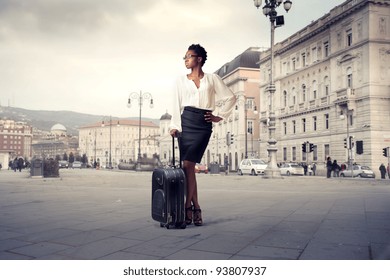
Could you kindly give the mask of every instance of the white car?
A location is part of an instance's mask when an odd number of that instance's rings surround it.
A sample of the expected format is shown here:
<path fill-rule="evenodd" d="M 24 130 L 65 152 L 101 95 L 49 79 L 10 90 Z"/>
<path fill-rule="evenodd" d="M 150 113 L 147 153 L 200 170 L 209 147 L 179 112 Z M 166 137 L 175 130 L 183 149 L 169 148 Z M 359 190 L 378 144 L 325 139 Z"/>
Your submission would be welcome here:
<path fill-rule="evenodd" d="M 242 160 L 237 171 L 238 175 L 248 174 L 253 175 L 263 175 L 265 170 L 267 167 L 267 163 L 260 159 L 245 159 L 243 160 Z"/>
<path fill-rule="evenodd" d="M 72 164 L 72 168 L 81 168 L 82 167 L 82 163 L 79 161 L 74 161 Z"/>
<path fill-rule="evenodd" d="M 281 165 L 279 169 L 280 169 L 281 175 L 286 175 L 288 176 L 293 175 L 304 175 L 304 168 L 301 166 L 295 163 L 285 163 Z"/>
<path fill-rule="evenodd" d="M 347 167 L 347 169 L 340 172 L 340 176 L 343 177 L 351 177 L 353 173 L 353 177 L 371 178 L 375 178 L 375 173 L 367 166 L 353 165 L 353 172 Z"/>

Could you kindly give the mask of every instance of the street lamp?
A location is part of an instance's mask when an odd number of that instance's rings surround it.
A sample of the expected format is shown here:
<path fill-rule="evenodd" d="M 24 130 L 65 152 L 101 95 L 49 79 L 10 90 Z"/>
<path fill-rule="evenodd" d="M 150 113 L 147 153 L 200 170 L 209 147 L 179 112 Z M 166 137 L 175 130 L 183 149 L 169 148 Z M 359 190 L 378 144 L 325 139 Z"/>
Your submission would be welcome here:
<path fill-rule="evenodd" d="M 270 161 L 266 169 L 264 178 L 282 178 L 280 172 L 279 168 L 277 166 L 277 151 L 275 135 L 276 125 L 274 108 L 273 104 L 274 94 L 276 90 L 275 87 L 273 74 L 274 76 L 274 36 L 275 28 L 284 25 L 284 16 L 277 16 L 276 8 L 280 6 L 283 2 L 283 6 L 287 13 L 291 8 L 292 2 L 289 0 L 282 1 L 284 0 L 265 0 L 265 4 L 262 9 L 264 15 L 269 17 L 270 21 L 271 31 L 270 62 L 270 80 L 269 85 L 267 89 L 269 93 L 270 100 L 269 109 L 269 125 L 268 130 L 269 134 L 268 147 L 267 149 L 270 157 Z M 254 4 L 257 9 L 262 5 L 262 0 L 254 0 Z"/>
<path fill-rule="evenodd" d="M 112 145 L 112 118 L 110 115 L 109 124 L 109 167 L 107 168 L 112 169 L 112 149 L 111 151 Z M 101 126 L 103 127 L 105 126 L 104 119 Z M 117 126 L 119 126 L 119 122 L 118 120 Z"/>
<path fill-rule="evenodd" d="M 340 113 L 340 119 L 342 120 L 346 119 L 347 124 L 346 125 L 346 132 L 347 136 L 346 141 L 347 155 L 348 169 L 352 170 L 351 171 L 351 176 L 353 179 L 352 153 L 352 140 L 349 131 L 350 115 L 350 111 L 347 106 L 346 111 L 346 116 L 344 116 L 344 114 L 343 109 Z"/>
<path fill-rule="evenodd" d="M 245 121 L 245 158 L 248 158 L 248 147 L 247 142 L 248 144 L 247 138 L 249 130 L 248 125 L 248 109 L 252 109 L 252 106 L 253 108 L 253 113 L 256 114 L 258 113 L 256 104 L 254 100 L 252 100 L 253 103 L 251 104 L 248 103 L 248 99 L 246 97 L 244 103 Z M 242 101 L 241 99 L 237 101 L 237 105 L 242 105 Z M 252 140 L 253 138 L 253 125 L 250 129 L 250 133 L 252 134 Z M 252 154 L 253 152 L 253 140 L 252 142 Z M 237 107 L 236 105 L 236 110 L 238 110 L 238 106 Z M 254 104 L 254 108 L 252 105 Z"/>
<path fill-rule="evenodd" d="M 131 106 L 131 100 L 134 99 L 138 101 L 139 109 L 139 131 L 138 156 L 137 160 L 136 171 L 141 171 L 141 122 L 142 108 L 144 99 L 146 100 L 150 99 L 150 108 L 153 108 L 153 99 L 151 94 L 147 92 L 142 93 L 142 91 L 138 92 L 134 92 L 130 93 L 127 106 L 130 108 Z"/>

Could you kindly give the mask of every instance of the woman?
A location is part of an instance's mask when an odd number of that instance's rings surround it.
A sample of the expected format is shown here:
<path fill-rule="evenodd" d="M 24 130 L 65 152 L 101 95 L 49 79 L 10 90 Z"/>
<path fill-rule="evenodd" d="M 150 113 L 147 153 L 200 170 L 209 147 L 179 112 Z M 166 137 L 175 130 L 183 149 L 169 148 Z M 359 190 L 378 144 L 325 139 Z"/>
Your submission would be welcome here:
<path fill-rule="evenodd" d="M 202 68 L 207 58 L 207 53 L 205 49 L 198 44 L 192 44 L 188 49 L 183 59 L 185 63 L 186 68 L 192 71 L 188 74 L 178 78 L 175 84 L 174 91 L 174 109 L 170 127 L 170 134 L 175 137 L 179 131 L 181 134 L 179 143 L 181 156 L 183 162 L 183 168 L 186 175 L 187 185 L 187 193 L 185 206 L 186 217 L 185 219 L 187 226 L 193 222 L 197 226 L 201 226 L 203 222 L 198 198 L 197 183 L 195 175 L 195 167 L 196 163 L 200 163 L 212 132 L 212 122 L 218 122 L 229 115 L 232 111 L 236 102 L 236 98 L 232 91 L 225 85 L 220 77 L 215 74 L 204 73 Z"/>

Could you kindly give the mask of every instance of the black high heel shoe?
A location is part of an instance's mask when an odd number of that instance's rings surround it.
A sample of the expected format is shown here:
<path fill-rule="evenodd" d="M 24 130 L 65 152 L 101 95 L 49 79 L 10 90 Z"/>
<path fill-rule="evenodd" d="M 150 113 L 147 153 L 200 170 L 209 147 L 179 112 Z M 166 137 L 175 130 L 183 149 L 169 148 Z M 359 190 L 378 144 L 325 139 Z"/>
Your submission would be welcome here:
<path fill-rule="evenodd" d="M 196 226 L 202 226 L 203 222 L 202 220 L 201 209 L 194 209 L 193 212 L 194 210 L 194 215 L 193 219 L 195 227 Z"/>
<path fill-rule="evenodd" d="M 185 208 L 185 221 L 186 225 L 190 225 L 192 223 L 193 219 L 193 206 L 192 206 Z"/>

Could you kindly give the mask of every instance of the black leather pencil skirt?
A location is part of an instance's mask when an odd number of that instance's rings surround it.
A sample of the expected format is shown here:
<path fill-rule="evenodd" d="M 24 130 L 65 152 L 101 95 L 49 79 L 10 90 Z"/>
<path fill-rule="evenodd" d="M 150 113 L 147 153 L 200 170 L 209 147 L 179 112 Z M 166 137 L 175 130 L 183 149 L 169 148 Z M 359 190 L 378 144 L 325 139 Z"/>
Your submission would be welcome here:
<path fill-rule="evenodd" d="M 206 122 L 204 114 L 211 111 L 205 110 L 192 107 L 185 107 L 181 117 L 182 128 L 182 132 L 180 142 L 180 147 L 181 159 L 197 163 L 200 163 L 209 141 L 212 131 L 212 122 Z"/>

